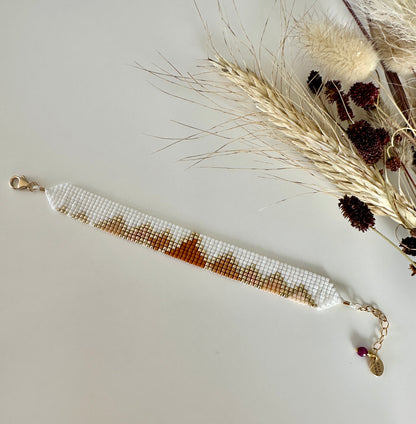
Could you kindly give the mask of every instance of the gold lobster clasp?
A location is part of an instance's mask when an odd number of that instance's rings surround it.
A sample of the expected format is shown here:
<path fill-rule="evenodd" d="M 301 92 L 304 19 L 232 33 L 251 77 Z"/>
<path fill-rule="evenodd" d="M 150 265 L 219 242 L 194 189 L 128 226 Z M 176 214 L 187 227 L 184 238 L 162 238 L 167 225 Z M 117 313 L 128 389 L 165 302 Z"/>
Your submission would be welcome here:
<path fill-rule="evenodd" d="M 19 175 L 21 176 L 13 176 L 9 181 L 9 185 L 12 189 L 19 190 L 28 190 L 32 192 L 35 191 L 45 191 L 45 188 L 40 186 L 37 182 L 31 182 L 23 175 Z"/>

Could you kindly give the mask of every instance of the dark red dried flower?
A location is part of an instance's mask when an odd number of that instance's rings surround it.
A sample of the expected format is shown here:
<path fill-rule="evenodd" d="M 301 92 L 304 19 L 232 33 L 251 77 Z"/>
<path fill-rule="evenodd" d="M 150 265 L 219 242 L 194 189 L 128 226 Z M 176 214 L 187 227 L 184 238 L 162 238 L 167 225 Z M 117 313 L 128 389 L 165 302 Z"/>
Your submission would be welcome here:
<path fill-rule="evenodd" d="M 314 95 L 318 95 L 321 93 L 323 86 L 323 81 L 321 75 L 316 71 L 312 70 L 309 75 L 308 79 L 307 80 L 307 84 L 309 88 Z"/>
<path fill-rule="evenodd" d="M 340 81 L 328 81 L 325 85 L 325 94 L 327 98 L 329 103 L 336 103 L 337 107 L 338 114 L 341 121 L 345 121 L 354 118 L 354 115 L 349 103 L 349 97 L 342 89 Z"/>
<path fill-rule="evenodd" d="M 375 135 L 381 145 L 384 146 L 390 143 L 391 139 L 390 135 L 387 130 L 386 130 L 383 128 L 378 128 L 376 129 L 375 130 Z"/>
<path fill-rule="evenodd" d="M 386 160 L 386 167 L 390 170 L 394 172 L 398 171 L 399 170 L 401 166 L 401 162 L 400 158 L 396 156 L 392 156 L 392 157 Z"/>
<path fill-rule="evenodd" d="M 407 238 L 403 238 L 400 244 L 400 246 L 405 254 L 409 255 L 416 256 L 416 237 L 405 237 Z"/>
<path fill-rule="evenodd" d="M 356 82 L 350 89 L 349 93 L 350 97 L 354 103 L 358 106 L 363 108 L 367 110 L 372 108 L 375 104 L 379 96 L 380 90 L 379 88 L 375 86 L 372 82 L 368 83 Z"/>
<path fill-rule="evenodd" d="M 400 143 L 402 141 L 403 137 L 401 134 L 396 134 L 394 137 L 394 143 Z"/>
<path fill-rule="evenodd" d="M 355 196 L 349 196 L 345 195 L 342 199 L 339 199 L 338 205 L 341 210 L 344 217 L 349 220 L 352 226 L 363 232 L 367 231 L 370 227 L 374 227 L 375 223 L 375 219 L 373 214 L 367 205 Z"/>
<path fill-rule="evenodd" d="M 354 115 L 352 110 L 349 104 L 349 101 L 347 97 L 344 97 L 342 101 L 338 102 L 337 103 L 337 107 L 338 115 L 341 121 L 346 121 L 354 118 Z"/>
<path fill-rule="evenodd" d="M 340 99 L 342 95 L 346 95 L 345 94 L 342 90 L 342 86 L 340 82 L 336 80 L 332 80 L 325 83 L 325 94 L 329 102 L 332 103 L 336 102 Z"/>
<path fill-rule="evenodd" d="M 409 267 L 410 270 L 412 271 L 411 276 L 412 276 L 416 275 L 416 269 L 415 265 L 411 264 Z"/>
<path fill-rule="evenodd" d="M 381 159 L 383 151 L 383 144 L 381 141 L 383 138 L 381 132 L 374 128 L 365 120 L 361 120 L 350 125 L 347 130 L 347 134 L 349 138 L 358 151 L 360 155 L 367 164 L 372 165 Z"/>
<path fill-rule="evenodd" d="M 416 228 L 414 228 L 410 230 L 410 235 L 414 237 L 416 237 Z"/>

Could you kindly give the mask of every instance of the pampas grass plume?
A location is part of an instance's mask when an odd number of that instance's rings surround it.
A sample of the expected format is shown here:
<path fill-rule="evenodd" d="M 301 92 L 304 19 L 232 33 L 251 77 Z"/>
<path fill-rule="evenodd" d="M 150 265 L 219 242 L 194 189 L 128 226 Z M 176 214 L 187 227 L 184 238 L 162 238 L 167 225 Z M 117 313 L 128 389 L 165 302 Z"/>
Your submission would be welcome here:
<path fill-rule="evenodd" d="M 401 37 L 391 31 L 392 26 L 382 25 L 384 26 L 378 25 L 372 27 L 372 34 L 377 51 L 386 67 L 391 71 L 395 72 L 400 75 L 406 77 L 410 76 L 416 68 L 416 45 Z"/>
<path fill-rule="evenodd" d="M 416 0 L 373 0 L 370 2 L 367 0 L 353 0 L 353 4 L 364 14 L 371 18 L 371 23 L 370 27 L 376 50 L 388 69 L 403 76 L 409 76 L 416 67 Z"/>
<path fill-rule="evenodd" d="M 376 68 L 379 61 L 378 56 L 371 43 L 358 32 L 347 26 L 332 22 L 328 17 L 319 21 L 305 19 L 298 24 L 298 32 L 299 38 L 313 61 L 319 66 L 321 72 L 325 78 L 339 80 L 346 84 L 350 84 L 367 79 Z"/>

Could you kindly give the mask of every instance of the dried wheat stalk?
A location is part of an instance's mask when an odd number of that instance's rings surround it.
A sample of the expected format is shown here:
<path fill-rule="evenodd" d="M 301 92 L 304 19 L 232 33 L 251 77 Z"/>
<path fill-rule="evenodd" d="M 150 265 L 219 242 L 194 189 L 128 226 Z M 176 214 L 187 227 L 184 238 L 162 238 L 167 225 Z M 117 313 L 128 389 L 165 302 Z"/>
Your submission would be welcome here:
<path fill-rule="evenodd" d="M 215 60 L 211 61 L 218 73 L 228 79 L 232 86 L 241 90 L 260 112 L 259 124 L 268 126 L 278 139 L 291 147 L 308 160 L 312 168 L 327 179 L 336 189 L 338 198 L 345 194 L 356 196 L 368 205 L 375 214 L 388 216 L 408 229 L 416 228 L 415 205 L 387 180 L 383 178 L 379 170 L 373 166 L 368 166 L 358 155 L 341 128 L 309 94 L 303 86 L 281 69 L 284 82 L 295 90 L 299 99 L 294 100 L 262 74 L 243 69 L 236 63 L 231 62 L 218 55 Z M 278 142 L 272 147 L 279 151 Z"/>

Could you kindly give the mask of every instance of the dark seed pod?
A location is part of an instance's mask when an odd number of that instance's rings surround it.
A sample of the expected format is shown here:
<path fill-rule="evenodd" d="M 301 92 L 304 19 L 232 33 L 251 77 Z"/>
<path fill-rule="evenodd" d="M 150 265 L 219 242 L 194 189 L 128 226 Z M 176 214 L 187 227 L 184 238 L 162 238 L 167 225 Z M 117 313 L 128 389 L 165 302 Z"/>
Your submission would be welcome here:
<path fill-rule="evenodd" d="M 416 256 L 416 237 L 405 237 L 407 238 L 403 238 L 400 244 L 400 246 L 405 254 L 413 256 Z"/>
<path fill-rule="evenodd" d="M 350 97 L 354 103 L 358 106 L 367 110 L 372 108 L 378 100 L 380 89 L 373 84 L 372 82 L 368 83 L 356 82 L 350 89 L 349 93 Z"/>
<path fill-rule="evenodd" d="M 339 203 L 338 205 L 341 210 L 344 217 L 349 220 L 352 226 L 363 232 L 367 231 L 370 228 L 375 226 L 375 219 L 373 214 L 367 205 L 355 196 L 349 196 L 345 195 L 342 199 L 339 199 Z"/>
<path fill-rule="evenodd" d="M 349 95 L 345 93 L 342 89 L 340 81 L 328 81 L 325 85 L 325 94 L 329 103 L 336 103 L 337 107 L 338 114 L 341 121 L 345 121 L 354 118 L 353 112 L 350 106 Z"/>
<path fill-rule="evenodd" d="M 323 86 L 323 81 L 321 75 L 316 71 L 312 70 L 309 75 L 308 79 L 307 80 L 307 84 L 309 88 L 314 95 L 318 95 L 321 93 Z"/>
<path fill-rule="evenodd" d="M 390 170 L 394 172 L 398 171 L 400 169 L 401 165 L 401 161 L 399 157 L 395 156 L 392 157 L 386 160 L 386 167 Z"/>
<path fill-rule="evenodd" d="M 373 165 L 381 159 L 383 152 L 383 147 L 389 134 L 383 129 L 374 129 L 366 120 L 361 120 L 350 125 L 346 133 L 360 155 L 367 164 Z"/>

